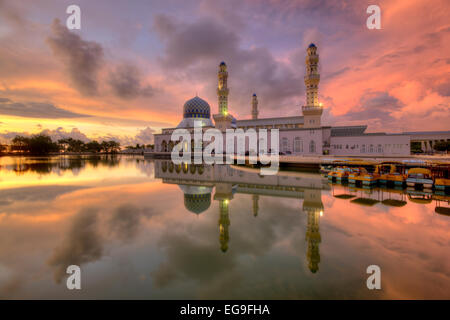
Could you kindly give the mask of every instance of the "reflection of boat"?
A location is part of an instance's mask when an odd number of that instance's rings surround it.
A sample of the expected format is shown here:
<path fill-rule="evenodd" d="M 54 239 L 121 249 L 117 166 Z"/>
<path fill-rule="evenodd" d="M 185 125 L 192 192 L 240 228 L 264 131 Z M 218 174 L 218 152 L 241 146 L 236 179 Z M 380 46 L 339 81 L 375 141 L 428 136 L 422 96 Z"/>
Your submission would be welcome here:
<path fill-rule="evenodd" d="M 408 191 L 408 199 L 412 202 L 420 204 L 427 204 L 432 202 L 432 194 L 427 192 L 413 191 Z"/>
<path fill-rule="evenodd" d="M 435 212 L 439 214 L 444 215 L 450 216 L 450 206 L 449 208 L 450 202 L 450 195 L 444 195 L 446 194 L 441 195 L 435 194 L 434 193 L 433 198 L 436 202 Z M 444 204 L 447 203 L 447 206 L 442 206 L 442 204 Z"/>
<path fill-rule="evenodd" d="M 383 204 L 387 206 L 402 207 L 406 205 L 407 204 L 407 200 L 406 202 L 405 199 L 404 193 L 402 189 L 398 190 L 394 189 L 388 189 L 387 191 L 388 195 L 388 199 L 385 199 L 381 201 L 382 203 Z M 398 194 L 400 197 L 400 199 L 396 199 L 392 198 L 391 194 Z M 382 193 L 382 198 L 384 194 L 385 193 Z"/>
<path fill-rule="evenodd" d="M 406 174 L 404 174 L 405 166 L 400 162 L 382 162 L 379 166 L 379 170 L 380 174 L 379 181 L 382 184 L 392 185 L 393 184 L 396 186 L 403 186 L 406 180 Z"/>
<path fill-rule="evenodd" d="M 379 201 L 374 199 L 368 198 L 364 198 L 360 197 L 362 198 L 357 198 L 350 201 L 351 202 L 357 204 L 368 206 L 373 206 L 375 204 L 381 202 Z"/>
<path fill-rule="evenodd" d="M 431 189 L 433 186 L 433 181 L 432 177 L 431 172 L 429 169 L 421 168 L 413 168 L 408 170 L 408 172 L 406 182 L 408 187 L 422 188 L 427 189 Z"/>

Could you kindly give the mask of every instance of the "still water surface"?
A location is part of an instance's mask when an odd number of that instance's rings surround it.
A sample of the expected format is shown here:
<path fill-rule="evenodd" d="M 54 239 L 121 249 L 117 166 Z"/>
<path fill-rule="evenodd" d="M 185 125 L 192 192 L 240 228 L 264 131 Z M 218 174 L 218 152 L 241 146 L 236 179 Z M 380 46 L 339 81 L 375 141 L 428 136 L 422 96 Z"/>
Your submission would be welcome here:
<path fill-rule="evenodd" d="M 354 189 L 330 184 L 320 174 L 283 172 L 275 176 L 260 176 L 256 170 L 225 166 L 174 166 L 165 161 L 153 161 L 131 156 L 104 157 L 0 158 L 0 298 L 50 298 L 77 299 L 81 298 L 170 299 L 299 299 L 332 298 L 394 299 L 427 298 L 450 299 L 450 217 L 436 212 L 436 207 L 449 208 L 450 195 L 410 194 L 400 190 Z M 69 291 L 66 287 L 66 267 L 72 264 L 80 265 L 82 273 L 82 289 Z M 382 290 L 368 290 L 366 286 L 366 267 L 374 264 L 380 266 L 382 274 Z"/>

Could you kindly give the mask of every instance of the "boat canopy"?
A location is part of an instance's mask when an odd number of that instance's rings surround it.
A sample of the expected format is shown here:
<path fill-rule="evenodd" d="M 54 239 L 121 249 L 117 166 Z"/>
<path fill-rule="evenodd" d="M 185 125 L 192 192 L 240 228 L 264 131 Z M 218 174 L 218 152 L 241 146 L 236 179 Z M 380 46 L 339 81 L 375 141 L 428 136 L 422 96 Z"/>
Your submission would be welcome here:
<path fill-rule="evenodd" d="M 428 169 L 422 168 L 411 168 L 410 170 L 409 168 L 408 174 L 426 174 L 430 175 L 431 173 L 432 172 Z"/>

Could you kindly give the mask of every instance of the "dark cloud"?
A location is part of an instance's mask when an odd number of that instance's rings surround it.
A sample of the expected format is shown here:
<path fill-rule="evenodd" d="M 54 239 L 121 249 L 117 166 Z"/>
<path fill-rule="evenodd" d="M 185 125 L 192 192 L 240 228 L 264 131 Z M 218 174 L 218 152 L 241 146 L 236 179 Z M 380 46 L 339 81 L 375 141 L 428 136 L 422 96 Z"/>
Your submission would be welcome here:
<path fill-rule="evenodd" d="M 154 95 L 154 89 L 150 86 L 143 86 L 141 82 L 141 76 L 138 68 L 133 65 L 129 64 L 118 65 L 114 71 L 110 72 L 109 77 L 109 83 L 112 88 L 114 93 L 118 96 L 122 98 L 134 98 L 138 96 L 143 96 L 148 97 Z"/>
<path fill-rule="evenodd" d="M 391 123 L 396 120 L 392 114 L 399 111 L 403 108 L 403 104 L 396 98 L 390 95 L 386 92 L 368 92 L 360 99 L 360 105 L 357 109 L 353 109 L 346 113 L 345 117 L 351 120 L 365 120 L 376 119 L 385 123 Z"/>
<path fill-rule="evenodd" d="M 263 47 L 242 48 L 240 38 L 236 32 L 214 20 L 205 17 L 190 23 L 183 23 L 165 15 L 157 15 L 154 21 L 154 29 L 159 35 L 165 45 L 164 55 L 160 58 L 166 69 L 177 74 L 184 74 L 187 81 L 207 82 L 206 92 L 212 93 L 206 98 L 217 99 L 213 94 L 217 85 L 217 72 L 219 61 L 224 60 L 228 64 L 230 95 L 230 110 L 236 112 L 238 106 L 248 105 L 250 111 L 251 95 L 257 92 L 261 105 L 265 108 L 276 109 L 288 105 L 292 107 L 293 101 L 303 100 L 303 66 L 296 65 L 276 60 L 269 50 Z"/>
<path fill-rule="evenodd" d="M 48 262 L 50 266 L 55 267 L 55 279 L 59 284 L 66 274 L 67 267 L 71 265 L 79 265 L 97 260 L 103 255 L 103 248 L 102 237 L 99 231 L 98 224 L 98 210 L 94 208 L 85 208 L 75 216 L 72 226 L 69 230 L 66 239 L 54 251 Z"/>
<path fill-rule="evenodd" d="M 450 97 L 450 81 L 448 81 L 441 84 L 436 87 L 436 90 L 441 96 Z"/>
<path fill-rule="evenodd" d="M 58 19 L 55 19 L 52 26 L 52 36 L 48 37 L 47 41 L 54 53 L 64 64 L 74 85 L 82 94 L 89 95 L 93 95 L 97 94 L 98 88 L 98 73 L 101 67 L 103 60 L 103 49 L 101 45 L 95 42 L 83 40 L 80 36 L 73 32 L 69 31 L 66 27 L 62 25 Z"/>
<path fill-rule="evenodd" d="M 0 98 L 0 114 L 10 115 L 17 116 L 33 118 L 46 118 L 51 119 L 66 118 L 70 118 L 87 117 L 90 115 L 81 114 L 69 111 L 56 106 L 50 103 L 34 102 L 14 102 L 7 98 Z"/>

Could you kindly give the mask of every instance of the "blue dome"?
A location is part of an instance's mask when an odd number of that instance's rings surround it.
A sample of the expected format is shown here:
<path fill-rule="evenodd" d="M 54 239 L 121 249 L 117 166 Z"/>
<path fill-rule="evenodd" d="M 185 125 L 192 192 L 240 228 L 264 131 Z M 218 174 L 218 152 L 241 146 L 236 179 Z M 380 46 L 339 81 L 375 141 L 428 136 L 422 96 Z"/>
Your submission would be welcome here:
<path fill-rule="evenodd" d="M 252 95 L 256 97 L 256 93 L 255 93 Z"/>
<path fill-rule="evenodd" d="M 226 65 L 224 61 L 223 61 L 219 64 L 222 65 Z"/>
<path fill-rule="evenodd" d="M 195 97 L 185 102 L 183 109 L 183 112 L 184 118 L 204 118 L 209 119 L 210 117 L 210 107 L 208 103 L 204 100 L 198 97 Z"/>
<path fill-rule="evenodd" d="M 312 42 L 309 46 L 309 48 L 314 47 L 315 47 L 317 46 L 313 43 Z"/>

